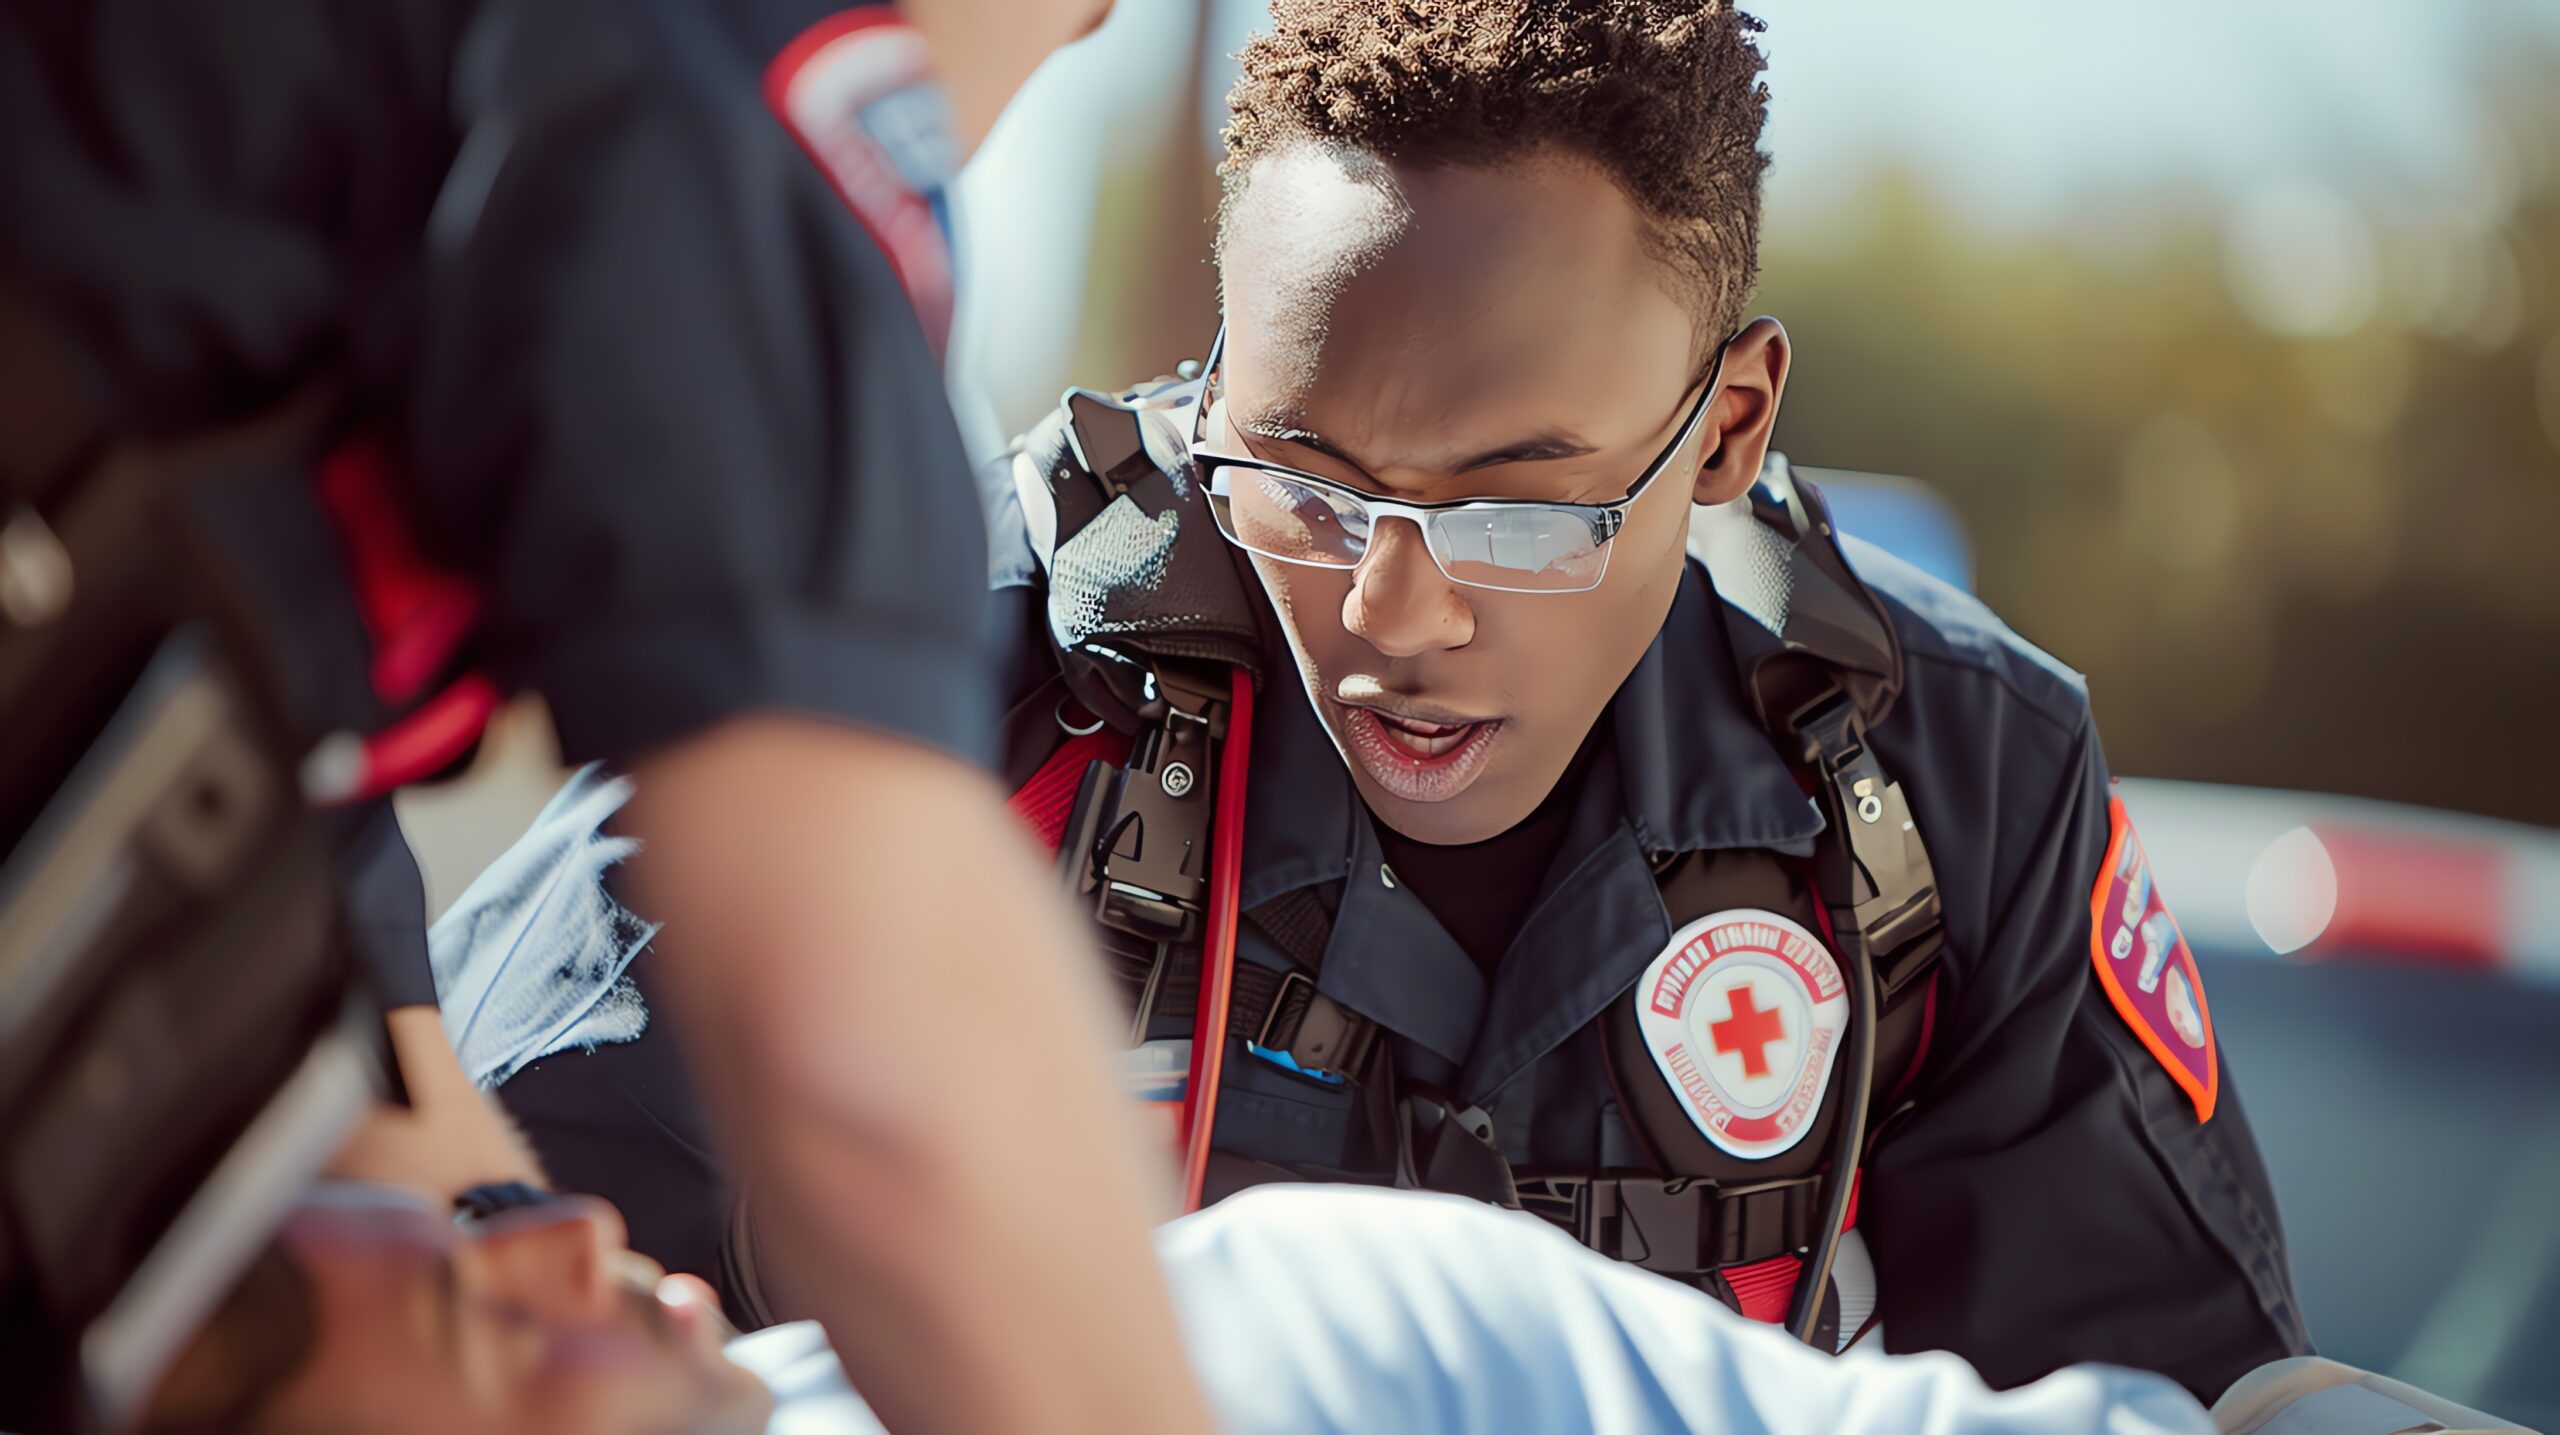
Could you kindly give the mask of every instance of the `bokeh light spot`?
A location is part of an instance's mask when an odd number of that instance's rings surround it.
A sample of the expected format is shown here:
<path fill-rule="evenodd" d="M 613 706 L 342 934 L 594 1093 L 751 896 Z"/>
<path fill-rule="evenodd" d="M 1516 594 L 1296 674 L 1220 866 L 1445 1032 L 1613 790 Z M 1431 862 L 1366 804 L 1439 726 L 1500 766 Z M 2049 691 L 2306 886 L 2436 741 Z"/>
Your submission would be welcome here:
<path fill-rule="evenodd" d="M 2234 207 L 2226 228 L 2224 248 L 2225 277 L 2236 303 L 2251 321 L 2272 334 L 2295 338 L 2339 337 L 2356 331 L 2374 314 L 2381 292 L 2381 264 L 2370 228 L 2356 207 L 2332 191 L 2306 182 L 2270 185 L 2250 192 Z"/>
<path fill-rule="evenodd" d="M 2273 840 L 2252 865 L 2246 884 L 2246 910 L 2252 927 L 2272 952 L 2282 955 L 2300 950 L 2320 938 L 2336 914 L 2338 894 L 2336 870 L 2329 852 L 2309 827 L 2296 827 Z"/>

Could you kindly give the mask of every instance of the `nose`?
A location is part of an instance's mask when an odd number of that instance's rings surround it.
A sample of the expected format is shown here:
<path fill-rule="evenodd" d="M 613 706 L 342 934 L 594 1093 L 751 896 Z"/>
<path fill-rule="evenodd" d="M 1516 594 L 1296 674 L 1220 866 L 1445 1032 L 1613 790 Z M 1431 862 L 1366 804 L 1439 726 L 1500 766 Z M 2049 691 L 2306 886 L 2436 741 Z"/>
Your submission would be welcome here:
<path fill-rule="evenodd" d="M 1400 658 L 1462 647 L 1473 639 L 1475 622 L 1471 606 L 1433 560 L 1419 524 L 1400 518 L 1381 519 L 1350 583 L 1342 611 L 1345 627 L 1385 657 Z"/>
<path fill-rule="evenodd" d="M 478 1288 L 487 1299 L 534 1314 L 567 1322 L 592 1323 L 608 1319 L 627 1302 L 636 1274 L 663 1274 L 632 1269 L 646 1261 L 628 1250 L 626 1227 L 611 1205 L 590 1198 L 572 1197 L 531 1208 L 503 1213 L 483 1223 L 476 1239 L 464 1243 Z"/>

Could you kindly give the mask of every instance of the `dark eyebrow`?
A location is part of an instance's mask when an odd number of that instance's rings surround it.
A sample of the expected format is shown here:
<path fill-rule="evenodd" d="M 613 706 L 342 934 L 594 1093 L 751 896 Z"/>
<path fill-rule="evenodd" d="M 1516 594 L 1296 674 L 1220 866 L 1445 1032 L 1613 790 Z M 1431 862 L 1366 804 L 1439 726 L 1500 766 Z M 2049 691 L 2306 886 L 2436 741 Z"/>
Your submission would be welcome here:
<path fill-rule="evenodd" d="M 1546 461 L 1586 456 L 1596 451 L 1591 445 L 1568 433 L 1552 431 L 1531 436 L 1512 444 L 1485 452 L 1459 465 L 1454 471 L 1461 473 L 1505 463 Z"/>
<path fill-rule="evenodd" d="M 1547 461 L 1585 456 L 1597 450 L 1571 433 L 1549 430 L 1479 454 L 1451 468 L 1451 473 L 1465 473 L 1505 463 Z M 1357 462 L 1319 434 L 1280 414 L 1253 415 L 1239 420 L 1240 429 L 1255 436 L 1305 447 L 1336 459 L 1366 473 Z"/>
<path fill-rule="evenodd" d="M 1240 418 L 1235 422 L 1240 430 L 1253 436 L 1307 447 L 1348 463 L 1353 461 L 1319 434 L 1305 428 L 1285 416 L 1277 414 L 1259 414 Z"/>

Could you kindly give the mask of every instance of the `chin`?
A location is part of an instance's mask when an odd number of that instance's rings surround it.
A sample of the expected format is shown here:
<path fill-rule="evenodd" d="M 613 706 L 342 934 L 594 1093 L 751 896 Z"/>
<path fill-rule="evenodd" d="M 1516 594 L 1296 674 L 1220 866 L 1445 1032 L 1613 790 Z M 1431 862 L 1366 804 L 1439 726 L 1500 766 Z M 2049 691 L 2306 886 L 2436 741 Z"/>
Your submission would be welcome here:
<path fill-rule="evenodd" d="M 1365 774 L 1354 774 L 1363 797 L 1374 816 L 1410 840 L 1435 846 L 1460 846 L 1488 840 L 1514 827 L 1536 809 L 1536 801 L 1523 804 L 1501 801 L 1483 789 L 1491 785 L 1495 775 L 1489 774 L 1467 791 L 1443 802 L 1414 802 L 1383 793 Z"/>

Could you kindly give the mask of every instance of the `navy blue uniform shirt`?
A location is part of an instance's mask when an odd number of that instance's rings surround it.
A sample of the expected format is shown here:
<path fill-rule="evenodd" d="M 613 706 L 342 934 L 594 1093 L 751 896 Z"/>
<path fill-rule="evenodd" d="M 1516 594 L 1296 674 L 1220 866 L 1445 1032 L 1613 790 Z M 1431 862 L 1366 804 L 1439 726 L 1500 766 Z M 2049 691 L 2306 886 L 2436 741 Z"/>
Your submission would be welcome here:
<path fill-rule="evenodd" d="M 1881 1326 L 1889 1348 L 1957 1350 L 1996 1385 L 2019 1384 L 2070 1362 L 2104 1361 L 2169 1373 L 2208 1401 L 2255 1365 L 2308 1350 L 2266 1173 L 2228 1079 L 2208 1122 L 2110 1005 L 2091 963 L 2092 892 L 2110 844 L 2109 778 L 2081 679 L 2014 635 L 1978 601 L 1854 540 L 1852 562 L 1886 605 L 1906 649 L 1906 691 L 1871 740 L 1909 800 L 1935 865 L 1947 936 L 1934 1034 L 1908 1100 L 1866 1163 L 1857 1220 L 1875 1268 Z M 1662 854 L 1753 849 L 1808 855 L 1825 822 L 1747 705 L 1732 644 L 1776 640 L 1720 597 L 1705 566 L 1693 558 L 1662 632 L 1615 696 L 1564 837 L 1525 919 L 1489 977 L 1387 864 L 1371 818 L 1288 662 L 1278 661 L 1256 716 L 1242 899 L 1245 910 L 1308 888 L 1334 913 L 1317 987 L 1393 1034 L 1397 1075 L 1426 1081 L 1490 1114 L 1497 1145 L 1517 1170 L 1650 1170 L 1610 1088 L 1597 1017 L 1628 994 L 1673 933 L 1651 862 Z M 1250 1056 L 1237 1041 L 1227 1054 L 1214 1143 L 1218 1151 L 1316 1178 L 1388 1179 L 1353 1088 L 1328 1086 Z M 1285 974 L 1295 964 L 1251 921 L 1241 927 L 1238 958 Z"/>
<path fill-rule="evenodd" d="M 0 276 L 50 317 L 102 415 L 121 433 L 168 437 L 243 420 L 323 376 L 345 385 L 352 423 L 383 441 L 398 489 L 429 555 L 475 579 L 484 600 L 477 657 L 503 684 L 547 697 L 568 759 L 625 764 L 740 711 L 793 711 L 846 720 L 983 758 L 992 742 L 980 515 L 928 332 L 911 297 L 916 255 L 893 262 L 765 94 L 775 60 L 847 7 L 838 0 L 227 0 L 29 0 L 0 8 Z M 375 726 L 364 632 L 347 597 L 343 555 L 312 500 L 309 455 L 288 455 L 261 472 L 224 474 L 199 505 L 227 542 L 287 661 L 288 702 L 314 732 Z M 378 963 L 395 998 L 429 999 L 413 869 L 386 822 L 349 837 L 358 925 L 401 947 Z M 918 109 L 894 116 L 912 141 Z"/>

